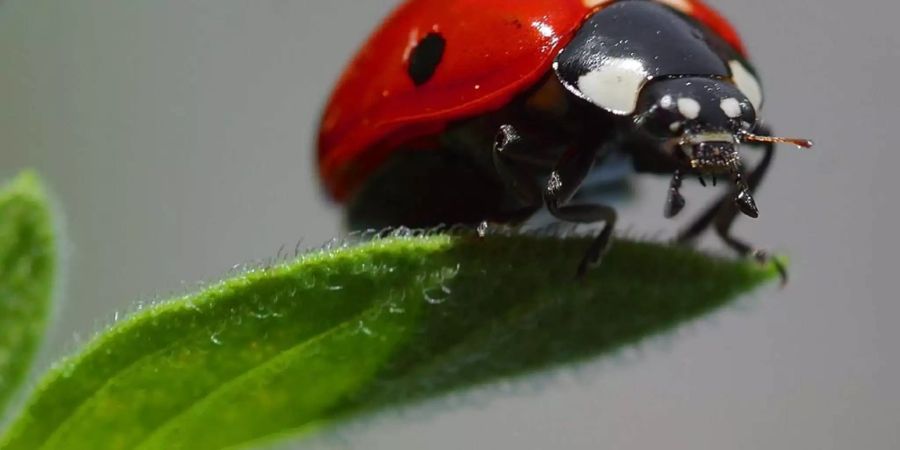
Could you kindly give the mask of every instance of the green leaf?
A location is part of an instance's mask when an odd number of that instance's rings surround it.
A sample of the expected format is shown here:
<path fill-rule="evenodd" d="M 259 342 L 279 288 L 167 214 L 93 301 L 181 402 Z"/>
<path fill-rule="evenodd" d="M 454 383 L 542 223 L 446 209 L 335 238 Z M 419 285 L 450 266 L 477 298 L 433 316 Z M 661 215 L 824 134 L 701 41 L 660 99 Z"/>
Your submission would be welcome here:
<path fill-rule="evenodd" d="M 55 267 L 54 233 L 50 210 L 41 184 L 37 176 L 31 173 L 24 173 L 7 185 L 0 188 L 0 414 L 25 378 L 43 336 L 51 306 Z"/>
<path fill-rule="evenodd" d="M 220 449 L 291 432 L 303 434 L 352 414 L 379 410 L 491 381 L 567 364 L 608 352 L 719 307 L 740 294 L 774 277 L 774 270 L 745 263 L 712 258 L 681 248 L 618 240 L 602 265 L 584 281 L 573 280 L 575 268 L 588 240 L 530 236 L 491 236 L 484 238 L 438 235 L 423 237 L 396 237 L 314 254 L 280 266 L 252 271 L 190 295 L 144 310 L 99 336 L 80 354 L 61 364 L 39 387 L 24 412 L 0 443 L 3 449 Z"/>

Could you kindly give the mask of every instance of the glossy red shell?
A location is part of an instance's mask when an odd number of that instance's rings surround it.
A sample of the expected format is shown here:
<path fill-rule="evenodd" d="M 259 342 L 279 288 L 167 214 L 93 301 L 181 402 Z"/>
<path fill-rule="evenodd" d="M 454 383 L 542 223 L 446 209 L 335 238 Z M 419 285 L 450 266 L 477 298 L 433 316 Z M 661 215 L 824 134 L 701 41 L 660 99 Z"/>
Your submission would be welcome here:
<path fill-rule="evenodd" d="M 329 194 L 338 201 L 345 200 L 399 146 L 437 135 L 449 122 L 475 116 L 502 107 L 518 94 L 532 86 L 549 71 L 555 56 L 569 41 L 588 15 L 610 2 L 582 0 L 406 0 L 388 17 L 369 39 L 349 65 L 335 88 L 321 121 L 318 139 L 319 172 Z M 432 78 L 421 86 L 416 86 L 407 73 L 410 54 L 417 43 L 431 32 L 440 33 L 447 43 L 443 58 Z M 686 11 L 705 23 L 743 53 L 743 48 L 733 28 L 715 12 L 698 0 L 682 0 L 677 2 L 663 1 L 669 4 L 689 5 L 692 11 Z"/>

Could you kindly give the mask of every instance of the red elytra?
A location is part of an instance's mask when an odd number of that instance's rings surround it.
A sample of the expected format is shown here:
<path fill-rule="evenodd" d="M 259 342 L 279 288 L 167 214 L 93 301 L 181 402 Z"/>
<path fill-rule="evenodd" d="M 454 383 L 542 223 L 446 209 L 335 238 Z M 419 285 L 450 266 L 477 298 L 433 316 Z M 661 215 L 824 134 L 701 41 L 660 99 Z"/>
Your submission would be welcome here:
<path fill-rule="evenodd" d="M 614 2 L 607 0 L 407 0 L 390 15 L 368 40 L 349 65 L 337 85 L 321 119 L 318 141 L 318 160 L 320 177 L 334 200 L 344 201 L 396 150 L 418 140 L 425 144 L 440 133 L 449 123 L 499 109 L 520 93 L 533 86 L 550 70 L 554 57 L 562 50 L 589 15 Z M 428 33 L 440 33 L 446 43 L 442 61 L 431 79 L 424 85 L 416 86 L 407 73 L 411 51 Z M 700 0 L 657 0 L 693 17 L 713 30 L 743 55 L 744 48 L 734 28 L 720 15 Z"/>

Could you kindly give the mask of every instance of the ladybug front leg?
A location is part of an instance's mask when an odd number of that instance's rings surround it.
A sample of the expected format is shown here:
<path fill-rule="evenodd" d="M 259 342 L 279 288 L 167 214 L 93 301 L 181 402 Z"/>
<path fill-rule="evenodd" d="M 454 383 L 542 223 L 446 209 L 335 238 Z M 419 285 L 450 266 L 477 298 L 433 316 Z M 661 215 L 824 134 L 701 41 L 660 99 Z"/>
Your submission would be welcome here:
<path fill-rule="evenodd" d="M 686 202 L 680 191 L 682 184 L 682 179 L 683 175 L 680 169 L 676 169 L 672 177 L 664 211 L 665 218 L 675 218 L 685 206 Z"/>
<path fill-rule="evenodd" d="M 617 213 L 613 208 L 604 205 L 588 204 L 566 205 L 578 189 L 593 166 L 600 150 L 600 146 L 594 146 L 575 146 L 565 153 L 550 176 L 543 194 L 544 200 L 550 213 L 555 217 L 566 221 L 578 223 L 593 223 L 604 222 L 604 226 L 597 238 L 591 243 L 578 267 L 577 274 L 579 278 L 583 277 L 591 266 L 597 264 L 608 249 L 617 218 Z"/>
<path fill-rule="evenodd" d="M 743 257 L 751 257 L 762 263 L 773 262 L 780 275 L 783 284 L 788 281 L 788 274 L 784 265 L 778 259 L 773 259 L 768 251 L 757 248 L 742 240 L 733 236 L 731 229 L 736 219 L 740 214 L 739 206 L 733 201 L 725 201 L 714 218 L 714 225 L 717 235 L 730 247 Z M 765 144 L 765 153 L 763 159 L 748 177 L 747 183 L 750 194 L 755 191 L 768 169 L 774 156 L 774 143 Z"/>
<path fill-rule="evenodd" d="M 678 235 L 677 242 L 682 243 L 688 243 L 692 242 L 711 225 L 714 225 L 717 235 L 731 248 L 743 257 L 752 257 L 763 263 L 771 261 L 771 257 L 767 251 L 758 249 L 744 241 L 733 236 L 731 229 L 736 219 L 740 214 L 740 210 L 734 202 L 734 192 L 729 192 L 697 218 L 694 222 Z M 748 175 L 746 179 L 747 190 L 752 194 L 758 188 L 771 165 L 774 155 L 775 147 L 774 143 L 765 143 L 763 147 L 764 154 L 762 159 Z M 775 265 L 781 276 L 782 282 L 786 282 L 788 277 L 787 270 L 779 261 L 775 260 Z M 767 130 L 763 130 L 761 134 L 772 134 Z"/>

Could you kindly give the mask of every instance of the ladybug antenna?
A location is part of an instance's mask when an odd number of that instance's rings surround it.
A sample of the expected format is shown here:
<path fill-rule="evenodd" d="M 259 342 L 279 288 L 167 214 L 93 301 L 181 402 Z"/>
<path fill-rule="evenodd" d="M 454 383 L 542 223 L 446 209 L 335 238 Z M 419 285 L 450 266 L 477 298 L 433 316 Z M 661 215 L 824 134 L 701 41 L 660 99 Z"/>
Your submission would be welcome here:
<path fill-rule="evenodd" d="M 813 141 L 807 139 L 789 138 L 757 135 L 749 132 L 745 132 L 740 135 L 740 139 L 745 142 L 764 143 L 770 143 L 774 144 L 779 143 L 785 143 L 794 145 L 801 148 L 807 149 L 812 148 L 814 144 Z"/>

